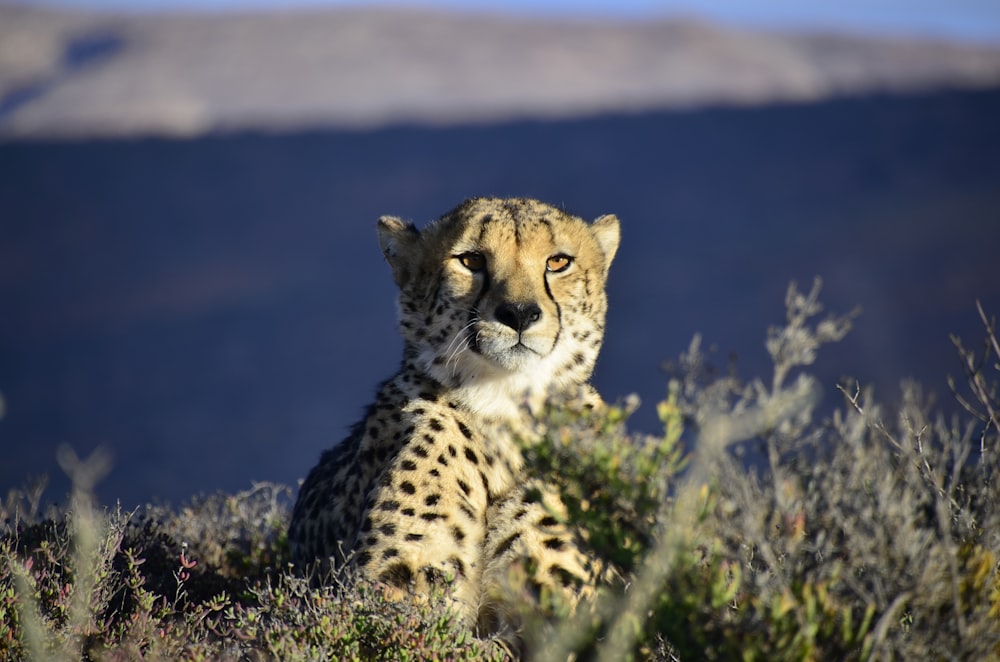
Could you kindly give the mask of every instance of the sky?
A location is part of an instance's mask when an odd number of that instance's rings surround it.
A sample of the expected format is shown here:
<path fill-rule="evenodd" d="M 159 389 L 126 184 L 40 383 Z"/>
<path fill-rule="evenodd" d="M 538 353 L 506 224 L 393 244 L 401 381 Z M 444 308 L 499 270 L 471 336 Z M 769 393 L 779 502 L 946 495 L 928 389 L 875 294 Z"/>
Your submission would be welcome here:
<path fill-rule="evenodd" d="M 814 27 L 906 35 L 925 35 L 1000 43 L 1000 0 L 839 0 L 835 2 L 819 2 L 807 0 L 775 0 L 771 1 L 735 0 L 590 0 L 574 2 L 567 0 L 486 0 L 478 2 L 467 0 L 398 0 L 367 2 L 344 0 L 5 0 L 16 4 L 65 6 L 79 8 L 124 9 L 142 11 L 181 9 L 221 10 L 254 8 L 285 9 L 296 7 L 379 4 L 384 5 L 428 6 L 467 10 L 562 16 L 601 17 L 605 16 L 639 18 L 676 15 L 700 16 L 738 25 L 792 27 Z"/>

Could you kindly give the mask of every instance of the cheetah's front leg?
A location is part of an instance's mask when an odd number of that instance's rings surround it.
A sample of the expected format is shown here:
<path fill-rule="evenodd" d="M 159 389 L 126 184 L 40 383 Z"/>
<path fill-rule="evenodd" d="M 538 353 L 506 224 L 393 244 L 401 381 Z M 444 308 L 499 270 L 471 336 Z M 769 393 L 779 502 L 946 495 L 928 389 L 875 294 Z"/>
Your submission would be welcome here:
<path fill-rule="evenodd" d="M 382 475 L 379 487 L 371 490 L 359 531 L 353 563 L 364 575 L 423 596 L 431 595 L 437 588 L 456 600 L 460 614 L 470 626 L 474 623 L 480 596 L 482 568 L 481 552 L 485 536 L 486 491 L 477 473 L 460 466 L 445 446 L 437 454 L 426 457 L 413 456 L 413 449 L 406 448 Z"/>
<path fill-rule="evenodd" d="M 488 530 L 484 551 L 483 590 L 478 623 L 481 633 L 515 633 L 521 628 L 517 604 L 523 601 L 523 588 L 537 599 L 546 591 L 563 600 L 570 609 L 574 608 L 581 598 L 592 594 L 596 573 L 589 559 L 579 548 L 577 536 L 565 523 L 565 508 L 559 497 L 536 482 L 531 482 L 513 492 L 508 498 L 491 506 L 487 512 Z M 517 586 L 517 566 L 524 570 L 523 586 Z"/>

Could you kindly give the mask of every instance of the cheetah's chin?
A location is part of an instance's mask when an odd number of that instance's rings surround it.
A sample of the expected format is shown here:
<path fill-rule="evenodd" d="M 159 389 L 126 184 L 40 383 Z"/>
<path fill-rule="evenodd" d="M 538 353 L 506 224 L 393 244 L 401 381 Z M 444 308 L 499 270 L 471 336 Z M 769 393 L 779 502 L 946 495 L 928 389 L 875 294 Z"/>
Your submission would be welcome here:
<path fill-rule="evenodd" d="M 519 339 L 512 339 L 494 338 L 486 340 L 482 339 L 472 347 L 473 351 L 494 365 L 513 373 L 522 372 L 536 365 L 551 352 L 551 346 L 536 339 L 523 337 Z"/>
<path fill-rule="evenodd" d="M 539 361 L 543 357 L 537 351 L 522 343 L 518 343 L 504 350 L 483 355 L 509 372 L 520 372 Z"/>

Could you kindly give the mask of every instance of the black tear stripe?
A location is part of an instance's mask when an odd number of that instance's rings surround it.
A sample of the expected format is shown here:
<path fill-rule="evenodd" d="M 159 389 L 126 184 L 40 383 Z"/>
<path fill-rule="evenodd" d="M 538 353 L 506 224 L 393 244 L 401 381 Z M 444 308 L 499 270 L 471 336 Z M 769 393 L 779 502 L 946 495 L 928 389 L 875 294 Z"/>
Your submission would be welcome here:
<path fill-rule="evenodd" d="M 469 317 L 469 322 L 474 321 L 479 316 L 480 304 L 483 299 L 486 295 L 491 285 L 491 281 L 488 268 L 482 272 L 483 276 L 483 282 L 481 290 L 477 295 L 472 305 Z M 475 341 L 473 340 L 472 346 L 475 347 L 476 345 Z"/>
<path fill-rule="evenodd" d="M 557 321 L 558 323 L 556 333 L 553 344 L 553 348 L 558 344 L 563 328 L 562 313 L 560 304 L 553 295 L 549 287 L 548 279 L 544 278 L 543 280 L 545 292 L 556 307 Z"/>

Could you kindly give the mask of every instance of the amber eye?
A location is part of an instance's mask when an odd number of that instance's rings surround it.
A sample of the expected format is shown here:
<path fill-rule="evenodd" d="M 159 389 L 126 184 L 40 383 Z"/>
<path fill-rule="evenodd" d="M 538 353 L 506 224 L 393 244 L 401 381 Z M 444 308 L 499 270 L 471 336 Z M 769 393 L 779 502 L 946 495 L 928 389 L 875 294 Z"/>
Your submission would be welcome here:
<path fill-rule="evenodd" d="M 550 272 L 556 273 L 564 271 L 569 267 L 572 261 L 571 257 L 564 254 L 557 254 L 548 258 L 546 266 L 547 270 Z"/>
<path fill-rule="evenodd" d="M 486 263 L 485 257 L 480 253 L 476 252 L 468 252 L 457 256 L 457 258 L 463 266 L 473 272 L 484 270 Z"/>

